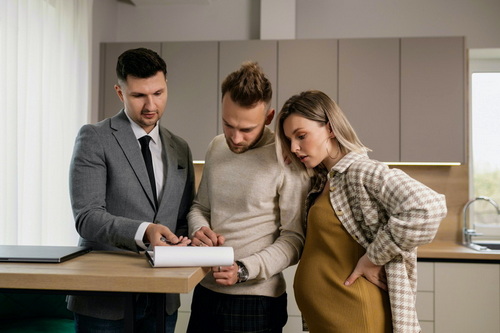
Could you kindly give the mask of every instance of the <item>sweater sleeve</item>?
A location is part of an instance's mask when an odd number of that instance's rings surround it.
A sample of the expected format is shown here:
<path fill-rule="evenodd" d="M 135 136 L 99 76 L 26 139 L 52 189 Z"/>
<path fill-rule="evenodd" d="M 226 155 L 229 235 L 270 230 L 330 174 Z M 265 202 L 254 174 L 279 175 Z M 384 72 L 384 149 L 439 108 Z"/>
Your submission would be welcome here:
<path fill-rule="evenodd" d="M 311 179 L 304 172 L 292 169 L 292 166 L 283 166 L 281 186 L 280 186 L 278 195 L 279 215 L 279 221 L 276 222 L 279 227 L 279 235 L 273 243 L 254 254 L 240 260 L 247 268 L 249 272 L 249 279 L 267 279 L 279 273 L 288 267 L 297 263 L 301 255 L 305 239 L 305 232 L 303 227 L 304 209 L 305 200 Z"/>

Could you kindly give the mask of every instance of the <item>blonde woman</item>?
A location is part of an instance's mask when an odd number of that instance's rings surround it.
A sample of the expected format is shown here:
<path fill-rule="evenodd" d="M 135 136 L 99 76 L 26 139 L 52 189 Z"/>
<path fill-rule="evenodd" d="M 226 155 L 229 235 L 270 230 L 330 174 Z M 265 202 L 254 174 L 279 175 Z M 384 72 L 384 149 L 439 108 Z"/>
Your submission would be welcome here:
<path fill-rule="evenodd" d="M 431 242 L 447 210 L 444 196 L 435 192 L 398 169 L 390 169 L 384 164 L 367 157 L 369 149 L 363 145 L 338 105 L 321 91 L 305 91 L 287 100 L 278 116 L 277 133 L 279 144 L 284 153 L 292 162 L 305 168 L 313 175 L 312 188 L 306 201 L 307 216 L 305 221 L 307 230 L 305 247 L 295 275 L 294 288 L 297 303 L 312 333 L 333 332 L 420 332 L 415 306 L 416 288 L 416 246 Z"/>

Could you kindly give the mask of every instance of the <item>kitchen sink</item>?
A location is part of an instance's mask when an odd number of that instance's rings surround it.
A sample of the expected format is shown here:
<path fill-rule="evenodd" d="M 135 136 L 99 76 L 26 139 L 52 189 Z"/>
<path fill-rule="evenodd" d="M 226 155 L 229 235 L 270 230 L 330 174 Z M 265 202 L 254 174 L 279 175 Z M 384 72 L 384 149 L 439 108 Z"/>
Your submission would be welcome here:
<path fill-rule="evenodd" d="M 469 243 L 469 247 L 475 250 L 483 252 L 494 251 L 500 251 L 500 242 L 474 242 L 470 244 Z"/>
<path fill-rule="evenodd" d="M 498 226 L 486 225 L 482 225 L 480 231 L 475 229 L 480 225 L 474 224 L 475 228 L 471 228 L 468 218 L 468 208 L 473 203 L 480 200 L 486 201 L 491 204 L 495 208 L 498 215 L 500 215 L 500 206 L 491 198 L 484 196 L 480 196 L 468 201 L 464 207 L 462 212 L 463 220 L 463 244 L 468 247 L 477 251 L 484 252 L 491 252 L 500 253 L 500 241 L 497 241 L 498 238 L 486 238 L 493 235 L 498 236 Z M 477 236 L 481 237 L 478 240 Z"/>

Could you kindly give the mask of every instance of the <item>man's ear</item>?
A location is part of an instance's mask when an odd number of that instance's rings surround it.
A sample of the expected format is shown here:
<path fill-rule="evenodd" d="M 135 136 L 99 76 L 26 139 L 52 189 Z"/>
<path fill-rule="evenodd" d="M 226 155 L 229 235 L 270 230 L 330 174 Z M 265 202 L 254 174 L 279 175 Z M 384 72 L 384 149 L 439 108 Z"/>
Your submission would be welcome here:
<path fill-rule="evenodd" d="M 122 89 L 120 85 L 116 84 L 115 86 L 114 84 L 114 88 L 118 96 L 122 102 L 124 101 L 123 98 L 123 93 Z"/>
<path fill-rule="evenodd" d="M 275 109 L 272 109 L 268 110 L 266 117 L 265 125 L 267 125 L 271 124 L 272 121 L 274 117 L 275 113 Z"/>

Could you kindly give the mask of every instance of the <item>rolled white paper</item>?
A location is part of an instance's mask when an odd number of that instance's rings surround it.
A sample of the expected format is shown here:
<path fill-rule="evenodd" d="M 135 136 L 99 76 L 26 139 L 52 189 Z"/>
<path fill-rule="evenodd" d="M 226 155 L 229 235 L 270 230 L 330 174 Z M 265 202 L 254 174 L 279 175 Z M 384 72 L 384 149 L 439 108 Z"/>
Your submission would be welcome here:
<path fill-rule="evenodd" d="M 155 246 L 153 251 L 149 251 L 152 267 L 188 267 L 199 266 L 203 267 L 222 266 L 231 266 L 234 261 L 234 252 L 232 247 L 208 247 L 186 246 Z"/>

